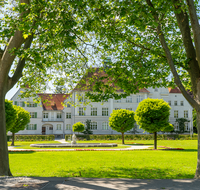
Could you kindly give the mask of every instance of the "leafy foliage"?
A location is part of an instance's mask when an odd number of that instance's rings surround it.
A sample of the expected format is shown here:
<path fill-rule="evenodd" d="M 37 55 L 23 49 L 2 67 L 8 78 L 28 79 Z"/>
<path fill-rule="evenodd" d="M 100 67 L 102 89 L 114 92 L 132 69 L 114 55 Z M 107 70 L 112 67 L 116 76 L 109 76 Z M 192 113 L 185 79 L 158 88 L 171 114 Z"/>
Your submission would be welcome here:
<path fill-rule="evenodd" d="M 14 107 L 12 101 L 10 101 L 6 99 L 5 101 L 5 105 L 6 119 L 6 130 L 7 132 L 11 130 L 15 124 L 17 117 L 17 111 Z"/>
<path fill-rule="evenodd" d="M 73 127 L 73 131 L 76 132 L 83 132 L 85 128 L 83 123 L 79 122 L 78 122 L 74 124 Z"/>
<path fill-rule="evenodd" d="M 167 102 L 161 99 L 153 99 L 147 98 L 140 102 L 136 110 L 135 119 L 136 120 L 138 125 L 144 130 L 151 133 L 155 132 L 164 131 L 170 131 L 173 129 L 173 125 L 169 123 L 170 109 L 171 109 Z"/>
<path fill-rule="evenodd" d="M 169 123 L 170 109 L 171 109 L 167 102 L 161 99 L 153 99 L 147 98 L 140 102 L 136 110 L 135 120 L 136 120 L 138 125 L 145 131 L 152 133 L 154 133 L 154 149 L 157 149 L 157 132 L 162 131 L 172 131 L 173 129 L 173 125 Z"/>
<path fill-rule="evenodd" d="M 133 111 L 122 109 L 118 110 L 112 110 L 114 111 L 110 114 L 109 121 L 109 126 L 114 130 L 122 133 L 122 144 L 124 144 L 124 132 L 126 132 L 130 130 L 134 127 L 135 122 L 134 115 L 134 111 Z"/>
<path fill-rule="evenodd" d="M 88 120 L 86 120 L 86 125 L 85 130 L 81 133 L 88 134 L 93 134 L 93 131 L 91 131 L 91 120 L 86 119 Z"/>
<path fill-rule="evenodd" d="M 185 118 L 178 118 L 177 117 L 176 122 L 178 122 L 179 129 L 178 133 L 184 133 L 185 131 L 185 122 L 189 122 L 189 120 Z"/>

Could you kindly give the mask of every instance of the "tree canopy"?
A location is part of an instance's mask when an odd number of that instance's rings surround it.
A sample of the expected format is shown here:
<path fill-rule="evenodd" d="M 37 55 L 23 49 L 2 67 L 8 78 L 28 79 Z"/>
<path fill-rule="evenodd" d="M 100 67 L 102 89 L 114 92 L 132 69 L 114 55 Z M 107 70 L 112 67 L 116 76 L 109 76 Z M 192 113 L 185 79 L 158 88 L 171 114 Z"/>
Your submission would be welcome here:
<path fill-rule="evenodd" d="M 6 129 L 7 133 L 11 128 L 12 130 L 12 128 L 15 124 L 15 123 L 17 116 L 17 112 L 13 105 L 13 102 L 6 99 L 5 101 L 5 105 L 6 121 Z"/>
<path fill-rule="evenodd" d="M 140 127 L 141 128 L 145 131 L 152 133 L 154 133 L 154 149 L 157 149 L 157 132 L 162 131 L 168 131 L 168 132 L 173 130 L 173 125 L 169 123 L 170 109 L 171 109 L 167 102 L 161 99 L 153 99 L 147 98 L 140 102 L 136 110 L 135 119 Z"/>
<path fill-rule="evenodd" d="M 134 115 L 134 111 L 127 110 L 123 109 L 118 109 L 120 110 L 112 110 L 114 111 L 110 114 L 109 121 L 109 126 L 114 130 L 122 133 L 122 144 L 124 144 L 124 132 L 126 132 L 130 130 L 134 127 L 135 122 Z"/>
<path fill-rule="evenodd" d="M 76 132 L 83 132 L 85 128 L 83 123 L 79 122 L 78 122 L 74 124 L 73 127 L 73 131 Z"/>

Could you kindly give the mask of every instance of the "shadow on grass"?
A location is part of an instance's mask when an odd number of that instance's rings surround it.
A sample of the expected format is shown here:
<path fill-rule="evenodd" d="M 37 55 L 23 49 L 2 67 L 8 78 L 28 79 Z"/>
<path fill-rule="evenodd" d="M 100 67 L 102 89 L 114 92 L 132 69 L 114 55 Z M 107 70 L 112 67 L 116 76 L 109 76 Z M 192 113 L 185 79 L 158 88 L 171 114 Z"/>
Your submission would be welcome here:
<path fill-rule="evenodd" d="M 33 151 L 17 151 L 15 152 L 11 151 L 13 152 L 9 151 L 9 154 L 32 154 L 37 152 Z"/>
<path fill-rule="evenodd" d="M 67 169 L 66 170 L 62 169 L 63 170 L 58 171 L 58 177 L 74 177 L 95 178 L 122 178 L 143 179 L 190 179 L 194 177 L 194 176 L 193 172 L 192 174 L 187 172 L 185 173 L 181 173 L 181 170 L 175 170 L 174 168 L 170 169 L 168 168 L 164 169 L 154 168 L 140 168 L 131 167 L 127 168 L 123 167 L 103 167 L 98 169 L 90 168 L 92 167 L 84 168 L 86 167 L 82 168 L 79 168 L 75 170 Z"/>

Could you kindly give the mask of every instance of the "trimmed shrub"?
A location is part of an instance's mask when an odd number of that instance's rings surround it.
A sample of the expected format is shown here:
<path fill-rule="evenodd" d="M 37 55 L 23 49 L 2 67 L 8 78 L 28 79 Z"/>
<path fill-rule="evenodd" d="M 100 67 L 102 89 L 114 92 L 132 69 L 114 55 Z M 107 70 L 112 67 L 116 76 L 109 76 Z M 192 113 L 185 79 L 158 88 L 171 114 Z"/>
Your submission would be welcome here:
<path fill-rule="evenodd" d="M 15 135 L 15 141 L 51 141 L 55 140 L 55 136 L 53 135 Z"/>

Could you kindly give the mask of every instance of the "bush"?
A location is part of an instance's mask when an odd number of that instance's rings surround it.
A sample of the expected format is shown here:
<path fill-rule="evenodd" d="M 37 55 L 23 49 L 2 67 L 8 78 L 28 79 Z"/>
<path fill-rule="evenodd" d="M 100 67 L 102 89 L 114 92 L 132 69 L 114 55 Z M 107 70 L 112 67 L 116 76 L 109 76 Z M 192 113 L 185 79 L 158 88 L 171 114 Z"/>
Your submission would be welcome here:
<path fill-rule="evenodd" d="M 51 141 L 55 140 L 55 136 L 53 135 L 15 135 L 15 141 Z"/>
<path fill-rule="evenodd" d="M 76 136 L 78 141 L 85 140 L 121 140 L 122 136 L 120 135 L 93 135 L 95 134 L 89 135 L 85 135 L 77 134 Z M 193 136 L 191 139 L 190 135 L 171 134 L 167 135 L 168 134 L 158 134 L 157 137 L 158 140 L 196 140 L 198 139 L 198 135 L 197 134 L 193 134 Z M 154 140 L 154 138 L 153 134 L 128 134 L 123 137 L 127 140 Z M 68 139 L 71 139 L 71 135 L 65 135 L 65 140 L 68 141 Z"/>

